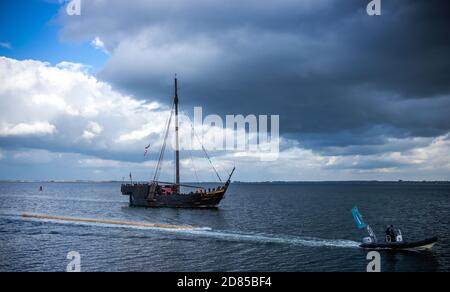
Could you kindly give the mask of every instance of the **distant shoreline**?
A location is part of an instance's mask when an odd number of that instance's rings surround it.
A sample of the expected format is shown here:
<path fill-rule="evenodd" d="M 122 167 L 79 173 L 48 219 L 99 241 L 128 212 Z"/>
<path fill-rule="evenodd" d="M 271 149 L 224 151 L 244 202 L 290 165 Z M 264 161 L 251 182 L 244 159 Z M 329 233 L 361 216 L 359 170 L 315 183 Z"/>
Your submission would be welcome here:
<path fill-rule="evenodd" d="M 257 184 L 261 185 L 270 184 L 272 185 L 277 184 L 381 184 L 385 183 L 396 184 L 450 184 L 450 181 L 430 181 L 426 180 L 420 181 L 406 181 L 401 180 L 395 181 L 362 180 L 361 180 L 353 180 L 348 181 L 269 181 L 255 182 L 233 181 L 232 184 Z M 119 181 L 113 180 L 109 181 L 81 180 L 0 180 L 0 183 L 63 183 L 95 183 L 99 184 L 104 183 L 123 183 L 123 181 Z M 218 182 L 183 182 L 183 184 L 218 184 Z M 135 181 L 141 183 L 143 181 Z M 130 181 L 125 181 L 126 184 Z"/>

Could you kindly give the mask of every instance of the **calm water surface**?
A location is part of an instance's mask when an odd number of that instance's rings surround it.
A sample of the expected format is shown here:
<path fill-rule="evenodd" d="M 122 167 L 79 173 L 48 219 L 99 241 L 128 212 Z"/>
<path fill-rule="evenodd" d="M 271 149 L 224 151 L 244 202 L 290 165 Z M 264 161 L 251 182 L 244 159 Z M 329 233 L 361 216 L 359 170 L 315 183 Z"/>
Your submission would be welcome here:
<path fill-rule="evenodd" d="M 349 210 L 356 204 L 377 233 L 381 236 L 385 226 L 392 223 L 401 228 L 406 238 L 412 240 L 436 235 L 441 240 L 431 253 L 404 252 L 400 253 L 382 252 L 382 271 L 450 271 L 450 208 L 450 185 L 395 183 L 310 183 L 288 184 L 233 184 L 218 210 L 129 208 L 126 197 L 120 195 L 120 183 L 0 183 L 0 271 L 65 271 L 68 261 L 66 257 L 69 251 L 78 251 L 81 255 L 82 271 L 358 271 L 363 272 L 366 268 L 366 252 L 358 248 L 358 241 L 366 234 L 356 229 Z M 21 217 L 22 213 L 32 213 L 72 217 L 121 220 L 195 226 L 195 230 L 170 230 L 69 222 L 29 220 Z M 38 191 L 40 184 L 45 188 L 43 192 Z"/>

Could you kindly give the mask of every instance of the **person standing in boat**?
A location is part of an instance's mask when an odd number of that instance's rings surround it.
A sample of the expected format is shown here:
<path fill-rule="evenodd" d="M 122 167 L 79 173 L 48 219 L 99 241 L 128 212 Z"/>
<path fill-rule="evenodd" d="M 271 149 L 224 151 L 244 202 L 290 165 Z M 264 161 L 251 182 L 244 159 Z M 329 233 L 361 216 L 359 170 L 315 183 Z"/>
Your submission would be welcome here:
<path fill-rule="evenodd" d="M 397 240 L 397 232 L 395 230 L 393 225 L 391 225 L 391 240 L 392 242 L 396 242 Z"/>
<path fill-rule="evenodd" d="M 387 226 L 387 227 L 385 231 L 385 241 L 388 242 L 390 237 L 390 226 Z"/>
<path fill-rule="evenodd" d="M 394 227 L 395 226 L 392 225 L 388 226 L 388 227 L 385 232 L 386 232 L 386 242 L 396 242 L 396 234 L 394 228 Z M 388 240 L 389 239 L 391 240 Z"/>

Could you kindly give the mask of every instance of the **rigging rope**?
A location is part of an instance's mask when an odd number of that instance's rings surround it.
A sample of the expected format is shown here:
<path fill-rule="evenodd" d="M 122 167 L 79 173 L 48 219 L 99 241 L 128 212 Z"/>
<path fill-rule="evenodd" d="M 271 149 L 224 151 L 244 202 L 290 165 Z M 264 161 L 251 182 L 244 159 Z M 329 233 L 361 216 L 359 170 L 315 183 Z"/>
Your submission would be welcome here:
<path fill-rule="evenodd" d="M 203 151 L 211 166 L 220 182 L 222 183 L 222 180 L 216 169 L 213 164 L 211 159 L 206 150 L 204 146 L 201 142 L 195 131 L 194 127 L 192 123 L 190 123 L 191 128 L 192 132 L 196 137 L 198 141 L 201 146 Z M 193 161 L 192 154 L 191 150 L 189 150 L 191 159 L 194 169 L 197 182 L 199 182 L 199 181 L 196 169 Z M 191 149 L 193 149 L 192 144 L 192 138 L 191 141 Z M 180 110 L 181 112 L 181 106 L 179 106 Z"/>
<path fill-rule="evenodd" d="M 206 150 L 204 146 L 201 142 L 197 134 L 196 133 L 194 128 L 192 124 L 191 125 L 192 131 L 197 139 L 202 148 L 202 149 L 205 154 L 205 155 L 209 162 L 216 175 L 221 183 L 222 183 L 222 180 L 216 169 L 213 164 L 211 159 Z"/>
<path fill-rule="evenodd" d="M 173 115 L 174 109 L 174 104 L 173 104 L 171 109 L 171 113 L 167 122 L 164 140 L 161 150 L 157 166 L 155 172 L 154 178 L 153 180 L 154 182 L 158 181 L 164 155 L 167 143 L 167 139 L 169 134 L 170 127 Z"/>
<path fill-rule="evenodd" d="M 194 169 L 194 173 L 197 181 L 195 182 L 200 183 L 200 181 L 199 181 L 197 172 L 193 158 L 192 151 L 191 149 L 193 149 L 193 143 L 191 138 L 191 146 L 189 150 L 191 161 L 192 165 Z M 191 137 L 194 132 L 193 128 L 192 130 Z"/>
<path fill-rule="evenodd" d="M 196 182 L 199 183 L 200 183 L 197 172 L 194 162 L 192 152 L 193 151 L 189 150 L 191 162 L 194 170 L 194 173 L 196 178 Z"/>
<path fill-rule="evenodd" d="M 156 182 L 159 180 L 159 176 L 161 171 L 163 159 L 164 159 L 164 155 L 167 144 L 167 140 L 169 133 L 172 120 L 172 119 L 174 112 L 175 102 L 172 106 L 170 115 L 166 125 L 166 129 L 165 133 L 164 140 L 159 157 L 159 158 L 155 172 L 153 181 Z M 218 172 L 214 166 L 211 159 L 206 150 L 203 144 L 198 136 L 195 131 L 193 124 L 191 122 L 191 126 L 192 132 L 201 146 L 204 153 L 211 166 L 220 182 L 223 182 Z M 198 177 L 196 169 L 194 164 L 193 162 L 192 153 L 190 150 L 191 160 L 194 167 L 195 175 L 198 182 Z"/>

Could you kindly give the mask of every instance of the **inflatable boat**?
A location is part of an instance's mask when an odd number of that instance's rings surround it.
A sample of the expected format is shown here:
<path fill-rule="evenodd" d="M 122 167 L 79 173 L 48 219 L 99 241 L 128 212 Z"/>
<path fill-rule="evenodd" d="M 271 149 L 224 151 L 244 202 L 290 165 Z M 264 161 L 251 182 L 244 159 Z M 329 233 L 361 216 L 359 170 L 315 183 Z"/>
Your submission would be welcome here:
<path fill-rule="evenodd" d="M 438 241 L 438 237 L 434 237 L 419 241 L 407 241 L 403 239 L 402 233 L 400 229 L 395 230 L 392 225 L 386 230 L 386 234 L 384 242 L 378 241 L 377 237 L 369 225 L 365 223 L 357 207 L 352 208 L 352 214 L 357 225 L 358 229 L 366 229 L 369 234 L 368 237 L 363 238 L 362 243 L 360 247 L 365 249 L 380 250 L 403 250 L 424 251 L 431 250 Z"/>
<path fill-rule="evenodd" d="M 422 251 L 431 250 L 438 241 L 437 237 L 430 238 L 420 241 L 409 242 L 405 241 L 397 242 L 384 242 L 380 243 L 376 242 L 368 243 L 363 243 L 359 246 L 362 248 L 375 250 L 377 249 L 392 250 L 411 250 Z"/>

